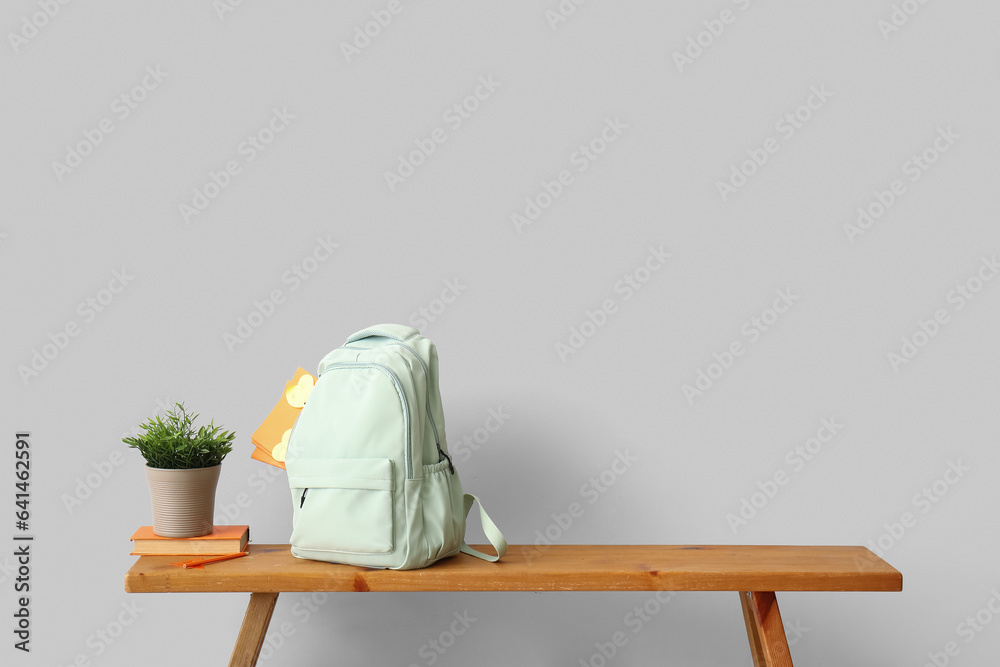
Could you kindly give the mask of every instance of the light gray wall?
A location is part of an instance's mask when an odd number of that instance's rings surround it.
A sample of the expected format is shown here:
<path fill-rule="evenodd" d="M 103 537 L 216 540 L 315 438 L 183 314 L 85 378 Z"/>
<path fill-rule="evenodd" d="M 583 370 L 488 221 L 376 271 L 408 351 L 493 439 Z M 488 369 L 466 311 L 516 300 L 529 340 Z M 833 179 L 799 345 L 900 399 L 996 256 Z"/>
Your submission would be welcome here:
<path fill-rule="evenodd" d="M 788 594 L 780 597 L 798 665 L 859 665 L 990 664 L 1000 648 L 996 521 L 1000 293 L 997 213 L 998 5 L 991 2 L 608 2 L 265 2 L 86 3 L 16 0 L 3 8 L 0 245 L 3 311 L 2 538 L 11 545 L 14 433 L 32 433 L 32 650 L 28 657 L 12 649 L 13 556 L 3 556 L 4 665 L 220 664 L 226 660 L 242 617 L 245 596 L 127 596 L 122 589 L 132 530 L 151 520 L 141 462 L 119 439 L 163 403 L 178 400 L 238 432 L 238 450 L 227 459 L 219 492 L 219 519 L 250 524 L 257 543 L 288 541 L 290 512 L 284 478 L 249 458 L 251 435 L 297 366 L 309 368 L 353 331 L 383 320 L 417 324 L 439 347 L 448 434 L 468 489 L 481 495 L 511 542 L 608 543 L 871 544 L 906 576 L 902 594 Z M 623 630 L 628 640 L 608 664 L 750 665 L 736 593 L 683 594 L 662 604 L 646 594 L 346 595 L 308 607 L 302 595 L 281 596 L 262 664 L 373 664 L 602 665 L 598 646 Z M 442 656 L 430 647 L 464 611 L 475 620 Z M 258 306 L 269 314 L 239 345 L 226 340 Z M 402 157 L 434 144 L 409 176 L 386 180 Z M 377 36 L 352 55 L 343 50 L 366 27 Z M 490 409 L 510 416 L 485 438 Z M 584 511 L 567 526 L 557 518 L 574 503 Z M 635 606 L 657 611 L 638 624 Z M 281 304 L 257 306 L 278 290 Z"/>

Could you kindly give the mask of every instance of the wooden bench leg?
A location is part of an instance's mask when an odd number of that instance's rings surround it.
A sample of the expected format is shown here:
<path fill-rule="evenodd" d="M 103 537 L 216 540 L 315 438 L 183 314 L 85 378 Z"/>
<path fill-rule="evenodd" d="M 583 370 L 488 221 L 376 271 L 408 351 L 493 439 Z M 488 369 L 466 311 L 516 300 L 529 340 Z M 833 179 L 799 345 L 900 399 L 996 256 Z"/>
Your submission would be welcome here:
<path fill-rule="evenodd" d="M 744 591 L 740 595 L 754 667 L 794 667 L 792 662 L 778 605 L 774 592 Z"/>
<path fill-rule="evenodd" d="M 763 652 L 761 645 L 759 629 L 754 617 L 751 605 L 751 592 L 741 592 L 739 593 L 753 661 L 753 667 L 761 667 L 765 666 Z"/>
<path fill-rule="evenodd" d="M 269 593 L 253 592 L 251 596 L 230 662 L 230 667 L 255 667 L 274 609 L 279 594 L 277 592 Z"/>

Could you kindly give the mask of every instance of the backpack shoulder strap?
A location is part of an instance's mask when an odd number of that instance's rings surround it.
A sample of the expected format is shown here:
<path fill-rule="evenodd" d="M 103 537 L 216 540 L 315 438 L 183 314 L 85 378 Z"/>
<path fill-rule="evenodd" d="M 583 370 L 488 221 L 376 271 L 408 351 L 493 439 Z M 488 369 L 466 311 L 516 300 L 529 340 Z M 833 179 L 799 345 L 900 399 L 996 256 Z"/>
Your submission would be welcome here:
<path fill-rule="evenodd" d="M 497 553 L 495 556 L 484 553 L 471 548 L 463 541 L 461 552 L 491 562 L 496 562 L 507 553 L 507 543 L 503 535 L 485 511 L 479 498 L 471 494 L 464 494 L 464 510 L 467 518 L 470 510 L 474 503 L 479 502 L 480 508 L 480 516 L 485 534 L 487 538 Z"/>

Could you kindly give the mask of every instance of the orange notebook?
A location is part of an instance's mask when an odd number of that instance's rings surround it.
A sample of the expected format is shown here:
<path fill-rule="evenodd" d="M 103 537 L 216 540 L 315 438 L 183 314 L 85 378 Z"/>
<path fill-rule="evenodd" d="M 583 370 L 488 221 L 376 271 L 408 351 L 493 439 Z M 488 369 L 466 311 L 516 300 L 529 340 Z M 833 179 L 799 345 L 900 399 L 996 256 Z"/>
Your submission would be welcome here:
<path fill-rule="evenodd" d="M 302 368 L 298 368 L 291 381 L 287 382 L 281 397 L 265 420 L 250 437 L 257 449 L 251 454 L 252 458 L 283 468 L 284 455 L 291 430 L 317 379 Z"/>
<path fill-rule="evenodd" d="M 156 535 L 151 526 L 143 526 L 132 535 L 133 549 L 131 555 L 222 555 L 244 551 L 249 539 L 249 525 L 216 525 L 212 533 L 204 536 L 189 538 L 169 538 Z"/>

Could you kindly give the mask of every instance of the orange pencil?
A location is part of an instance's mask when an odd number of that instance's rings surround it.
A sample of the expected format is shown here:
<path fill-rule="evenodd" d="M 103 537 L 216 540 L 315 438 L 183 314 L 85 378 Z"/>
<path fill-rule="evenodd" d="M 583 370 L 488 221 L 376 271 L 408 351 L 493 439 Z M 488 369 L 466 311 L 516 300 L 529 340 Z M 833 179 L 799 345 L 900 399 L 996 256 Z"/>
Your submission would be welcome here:
<path fill-rule="evenodd" d="M 207 564 L 238 558 L 247 555 L 249 552 L 240 552 L 236 553 L 218 556 L 200 560 L 193 560 L 176 563 L 171 563 L 174 565 L 181 566 L 185 568 L 200 568 Z"/>

